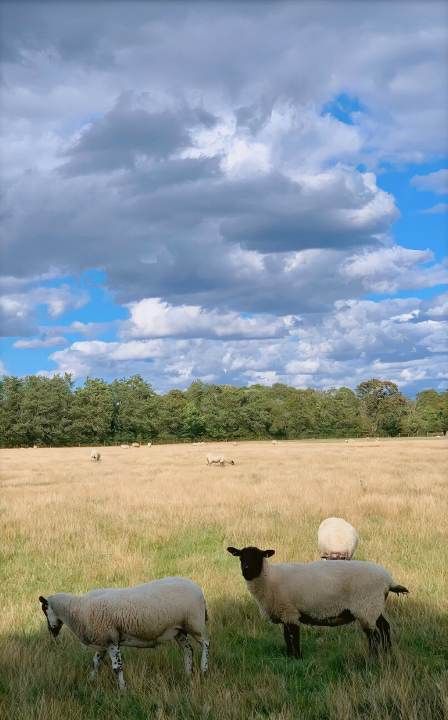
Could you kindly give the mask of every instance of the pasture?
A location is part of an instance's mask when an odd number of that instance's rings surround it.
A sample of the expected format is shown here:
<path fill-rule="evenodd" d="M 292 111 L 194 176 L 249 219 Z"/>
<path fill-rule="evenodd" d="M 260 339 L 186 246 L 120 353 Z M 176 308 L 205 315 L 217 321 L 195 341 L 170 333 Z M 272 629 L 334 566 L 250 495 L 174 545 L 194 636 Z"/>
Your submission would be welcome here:
<path fill-rule="evenodd" d="M 114 719 L 200 720 L 311 719 L 438 720 L 448 716 L 448 492 L 447 439 L 369 441 L 253 443 L 161 446 L 134 448 L 101 448 L 102 462 L 91 463 L 89 448 L 1 450 L 0 534 L 0 716 L 14 720 L 73 720 Z M 292 661 L 285 657 L 281 630 L 262 618 L 241 577 L 238 561 L 225 551 L 226 546 L 251 544 L 277 549 L 273 562 L 317 560 L 316 532 L 321 519 L 330 515 L 344 516 L 359 530 L 361 540 L 355 557 L 383 563 L 412 593 L 406 598 L 389 597 L 386 611 L 392 627 L 394 649 L 389 659 L 378 662 L 368 659 L 365 638 L 356 624 L 340 628 L 302 628 L 303 661 Z M 196 671 L 191 682 L 185 678 L 181 653 L 175 645 L 148 650 L 123 649 L 128 692 L 119 696 L 110 666 L 103 667 L 95 684 L 88 679 L 92 654 L 65 627 L 56 641 L 49 635 L 37 597 L 59 591 L 82 592 L 95 587 L 132 585 L 171 573 L 191 577 L 203 587 L 208 603 L 211 643 L 209 675 L 202 679 Z M 236 466 L 206 467 L 205 456 L 210 451 L 236 458 Z"/>

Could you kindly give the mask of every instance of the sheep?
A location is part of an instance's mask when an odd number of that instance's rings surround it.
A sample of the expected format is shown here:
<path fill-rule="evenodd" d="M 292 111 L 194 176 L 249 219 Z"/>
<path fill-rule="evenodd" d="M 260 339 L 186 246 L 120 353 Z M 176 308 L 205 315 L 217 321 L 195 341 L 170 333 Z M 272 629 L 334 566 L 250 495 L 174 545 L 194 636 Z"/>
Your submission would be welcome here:
<path fill-rule="evenodd" d="M 152 446 L 152 442 L 148 442 L 147 445 L 147 447 L 151 447 Z"/>
<path fill-rule="evenodd" d="M 92 448 L 90 455 L 90 460 L 93 462 L 99 462 L 101 459 L 101 453 L 97 450 L 93 450 Z"/>
<path fill-rule="evenodd" d="M 355 552 L 358 542 L 358 534 L 355 528 L 349 523 L 341 518 L 331 517 L 324 520 L 320 525 L 318 531 L 318 547 L 320 556 L 322 560 L 351 560 Z"/>
<path fill-rule="evenodd" d="M 206 461 L 207 465 L 213 465 L 215 464 L 224 467 L 225 464 L 235 465 L 235 460 L 226 458 L 222 455 L 218 455 L 208 454 L 206 457 Z"/>
<path fill-rule="evenodd" d="M 202 647 L 201 670 L 204 674 L 208 668 L 208 657 L 209 641 L 206 628 L 207 612 L 204 595 L 201 588 L 191 580 L 181 577 L 167 577 L 134 587 L 120 589 L 112 588 L 94 590 L 80 596 L 64 593 L 58 593 L 48 597 L 39 596 L 42 610 L 46 617 L 49 632 L 56 638 L 64 623 L 84 645 L 95 648 L 91 678 L 95 678 L 107 651 L 120 691 L 126 688 L 120 651 L 121 646 L 151 648 L 174 639 L 183 650 L 186 674 L 191 675 L 193 663 L 193 652 L 189 637 L 193 637 Z"/>
<path fill-rule="evenodd" d="M 241 569 L 249 591 L 255 599 L 262 613 L 273 623 L 282 624 L 287 654 L 295 658 L 301 658 L 300 637 L 300 624 L 323 626 L 339 626 L 358 620 L 368 640 L 370 651 L 375 654 L 388 650 L 391 646 L 389 623 L 383 615 L 385 601 L 389 592 L 408 593 L 408 589 L 395 583 L 388 571 L 378 564 L 362 561 L 355 561 L 295 563 L 270 565 L 266 559 L 274 555 L 275 550 L 262 550 L 254 546 L 241 549 L 227 547 L 228 552 L 240 558 Z"/>
<path fill-rule="evenodd" d="M 275 446 L 276 444 L 277 446 L 278 442 L 277 440 L 273 440 L 272 439 L 271 444 Z"/>
<path fill-rule="evenodd" d="M 138 448 L 140 447 L 140 443 L 136 442 L 133 442 L 132 445 L 133 448 Z"/>
<path fill-rule="evenodd" d="M 130 448 L 129 444 L 122 444 L 119 446 L 123 449 L 128 449 Z"/>

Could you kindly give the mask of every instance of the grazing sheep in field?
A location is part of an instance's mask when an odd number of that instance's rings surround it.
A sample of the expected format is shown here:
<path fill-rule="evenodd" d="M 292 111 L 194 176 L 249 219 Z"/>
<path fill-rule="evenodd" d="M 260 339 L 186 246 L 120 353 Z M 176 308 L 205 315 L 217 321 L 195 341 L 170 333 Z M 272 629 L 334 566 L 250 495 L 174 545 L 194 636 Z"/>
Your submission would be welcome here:
<path fill-rule="evenodd" d="M 96 676 L 101 662 L 107 651 L 120 689 L 125 689 L 120 646 L 128 646 L 142 648 L 151 648 L 174 639 L 184 651 L 185 671 L 191 675 L 193 660 L 193 653 L 189 638 L 193 637 L 202 647 L 201 669 L 204 673 L 208 668 L 208 653 L 209 643 L 206 627 L 207 613 L 204 595 L 200 587 L 190 579 L 179 577 L 167 577 L 134 587 L 121 589 L 110 588 L 95 590 L 80 596 L 60 592 L 47 598 L 40 596 L 39 600 L 46 618 L 49 632 L 56 638 L 64 623 L 82 643 L 96 650 L 93 660 L 92 679 Z"/>
<path fill-rule="evenodd" d="M 133 448 L 138 448 L 140 447 L 140 443 L 136 442 L 133 442 L 132 445 Z"/>
<path fill-rule="evenodd" d="M 368 640 L 370 651 L 376 653 L 390 649 L 391 644 L 389 624 L 383 615 L 386 598 L 389 592 L 408 593 L 406 588 L 395 583 L 388 571 L 381 566 L 370 562 L 356 561 L 293 563 L 270 565 L 266 560 L 274 554 L 275 550 L 262 550 L 256 547 L 246 547 L 240 550 L 230 546 L 227 551 L 240 559 L 242 573 L 248 588 L 265 616 L 274 623 L 283 625 L 287 654 L 296 658 L 301 658 L 300 637 L 300 623 L 319 626 L 339 626 L 358 620 Z"/>
<path fill-rule="evenodd" d="M 226 458 L 222 455 L 218 455 L 208 454 L 206 457 L 206 461 L 207 465 L 219 465 L 222 467 L 228 464 L 235 465 L 235 460 Z"/>
<path fill-rule="evenodd" d="M 318 547 L 320 556 L 322 560 L 351 560 L 355 552 L 358 542 L 358 534 L 355 528 L 349 523 L 341 518 L 331 517 L 324 520 L 320 525 L 318 531 Z"/>
<path fill-rule="evenodd" d="M 129 444 L 122 444 L 119 446 L 123 449 L 128 449 L 130 448 Z"/>
<path fill-rule="evenodd" d="M 101 459 L 101 453 L 97 450 L 93 450 L 92 448 L 90 455 L 90 460 L 93 462 L 99 462 Z"/>
<path fill-rule="evenodd" d="M 152 442 L 148 442 L 147 445 L 147 447 L 151 447 L 152 446 Z"/>
<path fill-rule="evenodd" d="M 277 445 L 278 443 L 278 441 L 276 440 L 272 440 L 272 444 L 271 442 L 272 445 Z"/>

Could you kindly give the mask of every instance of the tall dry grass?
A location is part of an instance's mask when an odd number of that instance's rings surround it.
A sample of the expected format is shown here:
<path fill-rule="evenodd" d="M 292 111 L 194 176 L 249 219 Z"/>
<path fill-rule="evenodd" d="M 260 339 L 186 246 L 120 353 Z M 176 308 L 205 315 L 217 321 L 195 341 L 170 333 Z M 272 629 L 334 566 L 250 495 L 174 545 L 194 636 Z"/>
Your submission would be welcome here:
<path fill-rule="evenodd" d="M 328 442 L 252 443 L 142 447 L 138 449 L 102 448 L 102 462 L 90 463 L 88 448 L 1 450 L 2 483 L 0 489 L 1 554 L 0 567 L 0 713 L 13 720 L 147 719 L 309 719 L 436 720 L 448 716 L 448 627 L 447 616 L 448 565 L 447 440 Z M 392 625 L 395 648 L 390 659 L 376 664 L 367 658 L 364 636 L 355 625 L 336 629 L 304 628 L 303 635 L 304 660 L 298 663 L 285 658 L 280 630 L 261 618 L 244 585 L 237 561 L 224 551 L 227 544 L 275 547 L 277 561 L 316 559 L 316 527 L 328 515 L 343 515 L 358 528 L 361 539 L 357 557 L 382 562 L 411 592 L 409 599 L 390 598 L 387 613 Z M 123 650 L 129 692 L 119 697 L 109 668 L 103 668 L 96 685 L 87 680 L 91 654 L 65 628 L 56 642 L 48 635 L 37 597 L 59 591 L 83 592 L 92 587 L 134 584 L 168 574 L 188 575 L 204 587 L 209 609 L 212 644 L 210 676 L 186 681 L 178 648 L 164 647 L 153 651 Z M 235 456 L 235 467 L 205 467 L 205 454 L 210 450 Z"/>

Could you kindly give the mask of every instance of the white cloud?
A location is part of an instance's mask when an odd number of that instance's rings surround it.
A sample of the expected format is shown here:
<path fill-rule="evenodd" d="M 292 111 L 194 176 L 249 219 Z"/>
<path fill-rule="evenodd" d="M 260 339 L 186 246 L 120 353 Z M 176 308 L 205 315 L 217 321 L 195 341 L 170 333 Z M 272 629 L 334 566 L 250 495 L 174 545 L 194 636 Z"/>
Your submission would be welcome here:
<path fill-rule="evenodd" d="M 448 203 L 439 203 L 427 209 L 420 211 L 424 214 L 444 214 L 448 212 Z"/>
<path fill-rule="evenodd" d="M 433 192 L 433 193 L 441 195 L 448 194 L 448 169 L 442 169 L 435 172 L 424 175 L 416 175 L 411 179 L 411 183 L 417 190 Z"/>
<path fill-rule="evenodd" d="M 294 316 L 278 317 L 260 314 L 254 317 L 246 317 L 234 312 L 222 312 L 218 310 L 207 310 L 197 305 L 186 305 L 174 306 L 164 302 L 159 298 L 147 298 L 129 305 L 130 319 L 122 323 L 121 330 L 122 337 L 212 337 L 224 339 L 234 337 L 260 338 L 275 337 L 287 334 L 292 325 L 296 322 Z"/>
<path fill-rule="evenodd" d="M 442 264 L 430 264 L 433 259 L 433 253 L 429 249 L 423 250 L 408 249 L 398 245 L 387 247 L 354 255 L 344 260 L 342 268 L 342 274 L 351 279 L 358 279 L 365 290 L 381 293 L 394 293 L 401 289 L 415 289 L 443 284 L 448 282 L 448 267 Z"/>
<path fill-rule="evenodd" d="M 441 382 L 448 374 L 443 364 L 447 353 L 448 324 L 440 315 L 446 299 L 442 298 L 427 302 L 417 298 L 391 299 L 378 302 L 354 300 L 336 302 L 330 312 L 319 315 L 304 315 L 299 325 L 293 323 L 287 333 L 279 337 L 230 339 L 211 337 L 184 339 L 169 337 L 147 340 L 129 340 L 122 342 L 87 341 L 74 343 L 70 347 L 50 355 L 61 371 L 72 372 L 78 376 L 99 374 L 111 378 L 139 371 L 152 382 L 156 388 L 164 390 L 189 384 L 195 377 L 209 381 L 241 384 L 283 382 L 298 386 L 326 387 L 343 384 L 352 386 L 369 377 L 382 375 L 405 387 L 412 387 L 415 380 Z M 410 374 L 415 367 L 416 375 Z"/>
<path fill-rule="evenodd" d="M 35 320 L 35 313 L 38 306 L 45 306 L 51 318 L 57 318 L 69 309 L 79 309 L 88 302 L 89 297 L 86 291 L 74 291 L 67 285 L 62 285 L 55 287 L 29 287 L 25 293 L 25 287 L 22 286 L 22 292 L 13 292 L 0 296 L 0 324 L 2 334 L 6 336 L 29 335 L 37 331 Z M 6 277 L 5 285 L 11 287 L 11 281 Z"/>
<path fill-rule="evenodd" d="M 13 345 L 16 349 L 31 349 L 51 347 L 68 344 L 68 340 L 62 336 L 51 336 L 39 338 L 17 340 Z"/>

